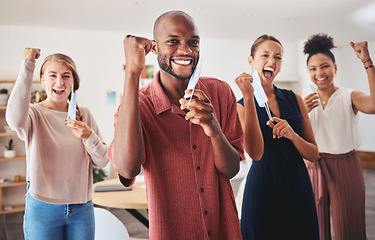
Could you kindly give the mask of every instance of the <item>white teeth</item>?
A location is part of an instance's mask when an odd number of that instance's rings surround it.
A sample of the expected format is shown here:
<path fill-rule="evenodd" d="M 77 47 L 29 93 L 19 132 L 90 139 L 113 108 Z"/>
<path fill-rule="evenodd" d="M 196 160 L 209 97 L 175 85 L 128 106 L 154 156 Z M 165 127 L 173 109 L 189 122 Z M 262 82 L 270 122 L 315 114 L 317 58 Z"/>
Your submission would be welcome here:
<path fill-rule="evenodd" d="M 191 60 L 174 60 L 175 63 L 182 65 L 189 65 L 191 62 Z"/>
<path fill-rule="evenodd" d="M 274 70 L 274 69 L 266 67 L 265 69 L 264 67 L 264 70 L 273 72 Z"/>
<path fill-rule="evenodd" d="M 319 78 L 316 80 L 321 81 L 322 81 L 326 79 L 327 78 Z"/>
<path fill-rule="evenodd" d="M 53 89 L 54 92 L 58 94 L 59 94 L 63 93 L 65 89 Z"/>

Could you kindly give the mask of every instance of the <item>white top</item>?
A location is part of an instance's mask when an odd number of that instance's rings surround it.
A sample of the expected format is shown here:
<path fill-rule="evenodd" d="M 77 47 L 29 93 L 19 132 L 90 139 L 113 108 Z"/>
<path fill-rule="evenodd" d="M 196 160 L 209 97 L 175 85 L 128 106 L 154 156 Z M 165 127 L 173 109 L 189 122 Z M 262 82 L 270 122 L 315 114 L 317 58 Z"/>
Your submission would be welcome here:
<path fill-rule="evenodd" d="M 341 87 L 339 87 L 332 95 L 329 99 L 325 109 L 323 111 L 322 104 L 310 111 L 309 115 L 319 152 L 324 153 L 337 154 L 346 153 L 359 147 L 360 143 L 360 139 L 357 127 L 358 115 L 353 112 L 351 97 L 352 89 Z"/>
<path fill-rule="evenodd" d="M 109 160 L 107 156 L 107 146 L 103 142 L 96 123 L 90 111 L 86 108 L 80 107 L 80 110 L 86 123 L 92 130 L 90 137 L 84 143 L 81 139 L 73 135 L 71 128 L 65 125 L 65 121 L 67 117 L 67 112 L 62 112 L 49 109 L 43 107 L 38 104 L 30 104 L 30 91 L 35 65 L 32 61 L 24 60 L 17 80 L 8 101 L 8 106 L 6 112 L 6 119 L 10 127 L 17 132 L 18 136 L 25 142 L 27 167 L 26 179 L 30 182 L 29 193 L 35 198 L 45 202 L 57 204 L 65 204 L 86 203 L 92 199 L 92 187 L 93 183 L 92 168 L 92 164 L 103 167 L 107 164 Z M 91 158 L 91 161 L 89 165 L 84 150 L 84 144 Z"/>

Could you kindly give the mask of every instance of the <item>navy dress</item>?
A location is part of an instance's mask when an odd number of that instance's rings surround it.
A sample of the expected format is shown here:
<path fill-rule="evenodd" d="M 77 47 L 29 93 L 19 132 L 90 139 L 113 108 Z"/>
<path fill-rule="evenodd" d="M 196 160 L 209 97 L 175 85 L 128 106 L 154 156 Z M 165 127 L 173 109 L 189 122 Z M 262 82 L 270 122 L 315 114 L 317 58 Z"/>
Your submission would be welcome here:
<path fill-rule="evenodd" d="M 268 118 L 265 108 L 260 108 L 256 102 L 258 118 L 264 140 L 264 154 L 260 161 L 253 161 L 247 177 L 244 193 L 241 220 L 241 228 L 243 239 L 252 239 L 257 240 L 270 239 L 274 240 L 277 239 L 300 240 L 319 239 L 317 217 L 312 187 L 308 173 L 302 158 L 292 142 L 288 138 L 273 139 L 272 128 L 266 125 Z M 274 86 L 276 93 L 276 98 L 279 106 L 280 114 L 280 118 L 286 120 L 296 133 L 301 136 L 303 129 L 303 120 L 295 94 L 291 90 L 280 89 Z M 243 105 L 243 98 L 237 102 Z"/>

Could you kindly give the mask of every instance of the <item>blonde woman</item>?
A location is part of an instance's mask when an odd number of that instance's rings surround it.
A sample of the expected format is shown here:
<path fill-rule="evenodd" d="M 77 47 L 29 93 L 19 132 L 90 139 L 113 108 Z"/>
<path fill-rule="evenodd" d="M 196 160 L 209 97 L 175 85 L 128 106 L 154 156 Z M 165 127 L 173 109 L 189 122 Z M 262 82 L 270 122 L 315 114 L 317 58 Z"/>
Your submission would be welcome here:
<path fill-rule="evenodd" d="M 94 120 L 92 115 L 87 108 L 77 108 L 77 120 L 67 119 L 68 103 L 72 89 L 78 90 L 80 81 L 75 65 L 71 58 L 63 54 L 53 54 L 46 57 L 40 71 L 40 79 L 47 94 L 47 99 L 37 104 L 30 104 L 30 92 L 36 60 L 40 55 L 40 49 L 32 48 L 25 48 L 20 73 L 10 96 L 6 113 L 6 119 L 9 125 L 25 143 L 26 149 L 27 169 L 26 178 L 27 182 L 26 207 L 24 217 L 24 235 L 26 240 L 61 239 L 94 239 L 94 218 L 93 205 L 91 199 L 93 181 L 92 170 L 92 165 L 103 167 L 109 162 L 106 153 L 108 148 L 103 142 L 97 125 Z"/>

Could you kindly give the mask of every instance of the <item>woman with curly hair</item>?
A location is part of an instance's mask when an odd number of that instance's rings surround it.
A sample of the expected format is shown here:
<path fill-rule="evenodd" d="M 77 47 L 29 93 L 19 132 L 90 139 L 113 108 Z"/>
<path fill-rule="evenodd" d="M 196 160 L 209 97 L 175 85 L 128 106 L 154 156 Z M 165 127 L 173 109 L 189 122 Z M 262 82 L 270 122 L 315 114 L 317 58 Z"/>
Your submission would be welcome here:
<path fill-rule="evenodd" d="M 330 51 L 334 47 L 333 38 L 324 34 L 316 34 L 309 38 L 304 47 L 304 53 L 308 55 L 307 66 L 311 81 L 317 86 L 317 92 L 307 95 L 304 102 L 307 109 L 321 157 L 317 163 L 305 161 L 312 182 L 316 203 L 321 240 L 331 239 L 330 220 L 330 209 L 331 211 L 335 240 L 352 239 L 366 239 L 365 216 L 365 188 L 361 163 L 355 149 L 359 147 L 360 141 L 357 127 L 358 111 L 368 114 L 375 114 L 375 69 L 369 54 L 367 42 L 350 43 L 356 55 L 363 63 L 368 79 L 370 91 L 370 95 L 348 88 L 336 86 L 333 81 L 337 70 L 334 54 Z"/>

